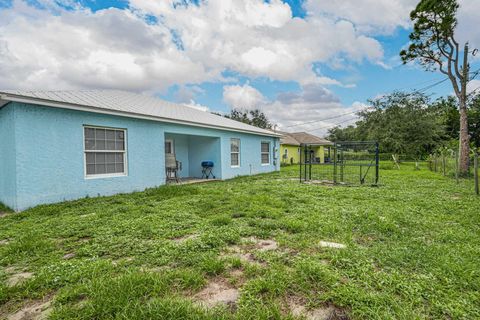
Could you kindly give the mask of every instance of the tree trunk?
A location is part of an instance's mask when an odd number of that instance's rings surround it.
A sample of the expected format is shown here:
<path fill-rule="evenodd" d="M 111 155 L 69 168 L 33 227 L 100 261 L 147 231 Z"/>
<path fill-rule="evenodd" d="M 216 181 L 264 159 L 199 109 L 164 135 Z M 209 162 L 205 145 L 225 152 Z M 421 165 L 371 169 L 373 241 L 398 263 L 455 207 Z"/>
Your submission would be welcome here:
<path fill-rule="evenodd" d="M 467 175 L 469 167 L 469 152 L 470 154 L 469 137 L 467 107 L 467 85 L 469 81 L 469 66 L 468 61 L 469 47 L 468 42 L 465 43 L 464 54 L 463 69 L 462 71 L 463 75 L 461 81 L 461 94 L 459 98 L 460 127 L 459 138 L 459 175 Z"/>
<path fill-rule="evenodd" d="M 460 101 L 460 106 L 459 110 L 460 114 L 460 123 L 459 146 L 459 171 L 460 175 L 465 175 L 468 173 L 469 165 L 469 155 L 470 151 L 469 138 L 468 126 L 467 109 L 465 101 Z"/>

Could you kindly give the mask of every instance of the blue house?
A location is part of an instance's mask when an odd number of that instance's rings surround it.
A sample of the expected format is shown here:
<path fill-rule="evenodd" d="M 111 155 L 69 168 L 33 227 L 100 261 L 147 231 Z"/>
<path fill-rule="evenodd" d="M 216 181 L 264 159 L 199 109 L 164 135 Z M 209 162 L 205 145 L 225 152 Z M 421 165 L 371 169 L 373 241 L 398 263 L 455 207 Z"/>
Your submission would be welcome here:
<path fill-rule="evenodd" d="M 185 106 L 171 103 L 149 96 L 119 91 L 92 90 L 88 91 L 0 91 L 0 202 L 18 211 L 37 205 L 81 198 L 139 191 L 164 184 L 173 173 L 166 170 L 166 159 L 174 159 L 178 165 L 175 170 L 180 178 L 202 178 L 202 162 L 207 160 L 213 162 L 212 174 L 218 179 L 226 179 L 241 175 L 251 175 L 279 170 L 278 152 L 280 135 L 276 133 Z"/>

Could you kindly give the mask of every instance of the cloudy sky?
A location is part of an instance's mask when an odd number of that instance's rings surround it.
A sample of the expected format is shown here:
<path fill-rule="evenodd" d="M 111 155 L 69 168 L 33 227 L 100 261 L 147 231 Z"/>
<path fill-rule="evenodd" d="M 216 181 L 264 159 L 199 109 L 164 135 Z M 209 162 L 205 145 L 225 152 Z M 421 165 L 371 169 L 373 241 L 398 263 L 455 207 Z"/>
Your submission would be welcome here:
<path fill-rule="evenodd" d="M 406 90 L 423 88 L 443 79 L 442 74 L 428 73 L 413 65 L 403 67 L 397 53 L 407 45 L 410 28 L 409 13 L 419 0 L 162 0 L 0 0 L 0 89 L 74 90 L 79 89 L 119 89 L 156 95 L 165 99 L 212 111 L 227 112 L 231 107 L 260 108 L 282 129 L 288 131 L 304 130 L 321 135 L 334 125 L 346 125 L 355 120 L 354 112 L 366 108 L 368 99 L 399 89 Z M 473 47 L 480 47 L 480 34 L 477 27 L 480 8 L 480 0 L 461 0 L 457 37 L 462 41 L 469 40 Z M 446 82 L 427 90 L 435 96 L 451 94 L 451 86 Z M 480 68 L 478 55 L 472 66 Z M 480 81 L 473 81 L 470 89 L 480 85 Z"/>

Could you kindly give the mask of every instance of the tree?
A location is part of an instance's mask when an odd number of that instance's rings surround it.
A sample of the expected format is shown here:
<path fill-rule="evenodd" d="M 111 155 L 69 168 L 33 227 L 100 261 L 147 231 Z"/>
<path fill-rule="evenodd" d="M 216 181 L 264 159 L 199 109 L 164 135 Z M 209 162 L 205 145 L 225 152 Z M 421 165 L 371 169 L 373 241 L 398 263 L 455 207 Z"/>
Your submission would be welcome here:
<path fill-rule="evenodd" d="M 459 6 L 456 0 L 421 0 L 416 7 L 411 13 L 410 17 L 414 24 L 413 30 L 409 37 L 411 42 L 409 49 L 400 51 L 400 55 L 404 64 L 413 61 L 419 62 L 427 71 L 438 71 L 447 76 L 451 83 L 459 102 L 460 127 L 459 130 L 459 170 L 462 175 L 468 173 L 469 159 L 469 141 L 468 126 L 467 103 L 467 87 L 469 71 L 468 57 L 469 53 L 468 42 L 464 44 L 463 55 L 463 64 L 460 60 L 460 56 L 461 50 L 460 45 L 456 40 L 454 34 L 457 24 L 456 14 Z"/>
<path fill-rule="evenodd" d="M 232 109 L 229 114 L 224 115 L 224 117 L 241 122 L 261 128 L 270 130 L 274 127 L 272 124 L 264 113 L 258 109 L 251 110 L 241 109 Z"/>
<path fill-rule="evenodd" d="M 359 141 L 372 140 L 379 141 L 381 152 L 406 155 L 418 160 L 432 152 L 446 139 L 445 127 L 443 117 L 445 106 L 431 107 L 429 98 L 425 95 L 417 92 L 412 93 L 394 92 L 394 93 L 369 101 L 373 109 L 366 110 L 358 113 L 360 119 L 355 125 L 344 128 L 337 127 L 329 130 L 328 138 L 332 141 L 359 140 Z"/>
<path fill-rule="evenodd" d="M 433 151 L 441 140 L 444 131 L 443 126 L 439 123 L 429 107 L 429 98 L 423 94 L 417 92 L 413 93 L 394 92 L 392 94 L 370 101 L 374 111 L 363 111 L 358 114 L 363 118 L 357 125 L 357 130 L 365 133 L 368 140 L 376 140 L 380 142 L 383 151 L 390 152 L 394 154 L 401 154 L 408 155 L 418 160 L 423 156 Z"/>
<path fill-rule="evenodd" d="M 353 141 L 360 140 L 358 132 L 357 127 L 353 125 L 350 125 L 342 129 L 340 126 L 337 126 L 328 130 L 327 140 L 334 142 L 347 141 Z"/>
<path fill-rule="evenodd" d="M 470 124 L 469 128 L 470 134 L 472 138 L 472 143 L 474 147 L 478 150 L 480 149 L 480 95 L 477 95 L 473 100 L 470 106 L 469 113 Z"/>

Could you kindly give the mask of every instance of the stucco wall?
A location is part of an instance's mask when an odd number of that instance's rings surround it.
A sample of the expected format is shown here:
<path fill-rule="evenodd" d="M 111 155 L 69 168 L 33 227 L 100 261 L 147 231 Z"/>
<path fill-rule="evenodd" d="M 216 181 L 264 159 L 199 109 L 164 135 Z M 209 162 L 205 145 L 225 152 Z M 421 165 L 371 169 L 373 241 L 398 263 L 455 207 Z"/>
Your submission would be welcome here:
<path fill-rule="evenodd" d="M 281 145 L 280 151 L 281 161 L 286 164 L 290 164 L 291 162 L 291 158 L 293 158 L 293 162 L 294 164 L 298 164 L 300 160 L 300 155 L 298 151 L 299 146 L 287 145 Z M 324 163 L 325 157 L 325 151 L 324 146 L 317 146 L 319 147 L 315 147 L 311 148 L 314 150 L 314 155 L 316 158 L 320 158 L 320 163 Z M 288 151 L 288 157 L 284 160 L 283 156 L 285 153 L 285 149 L 289 150 Z M 303 153 L 302 155 L 302 159 L 304 157 Z"/>
<path fill-rule="evenodd" d="M 16 204 L 5 203 L 17 210 L 23 210 L 34 205 L 75 199 L 87 196 L 110 195 L 118 193 L 137 191 L 165 184 L 164 145 L 166 134 L 178 134 L 216 138 L 208 141 L 217 141 L 218 156 L 216 161 L 221 167 L 221 178 L 230 178 L 234 176 L 267 172 L 279 169 L 278 162 L 274 165 L 260 166 L 260 141 L 267 140 L 278 143 L 278 139 L 274 138 L 212 129 L 172 124 L 78 111 L 15 103 L 12 107 L 15 114 L 15 158 L 16 188 Z M 128 175 L 122 177 L 86 179 L 84 170 L 83 125 L 102 126 L 116 128 L 123 128 L 127 130 L 127 155 Z M 242 142 L 241 168 L 230 168 L 230 137 L 239 137 Z M 11 186 L 7 186 L 8 191 L 2 190 L 2 198 L 12 190 Z M 182 150 L 184 156 L 188 151 L 189 165 L 191 157 L 190 150 Z"/>
<path fill-rule="evenodd" d="M 15 139 L 15 107 L 11 104 L 9 104 L 0 109 L 0 202 L 12 208 L 16 208 L 16 174 Z"/>
<path fill-rule="evenodd" d="M 189 169 L 190 167 L 189 176 L 191 177 L 202 178 L 202 171 L 201 162 L 206 160 L 210 160 L 214 162 L 214 166 L 212 170 L 213 175 L 218 179 L 222 179 L 221 157 L 221 153 L 220 138 L 200 137 L 190 136 L 189 141 Z"/>
<path fill-rule="evenodd" d="M 228 135 L 222 136 L 221 144 L 222 150 L 222 178 L 227 179 L 243 175 L 249 175 L 270 172 L 279 168 L 278 147 L 279 149 L 279 139 L 271 137 L 263 137 L 240 133 L 231 133 Z M 240 139 L 240 167 L 232 167 L 231 164 L 230 148 L 231 138 L 236 138 Z M 261 141 L 265 141 L 270 142 L 270 165 L 261 165 Z M 274 159 L 274 147 L 276 150 L 276 159 Z"/>

